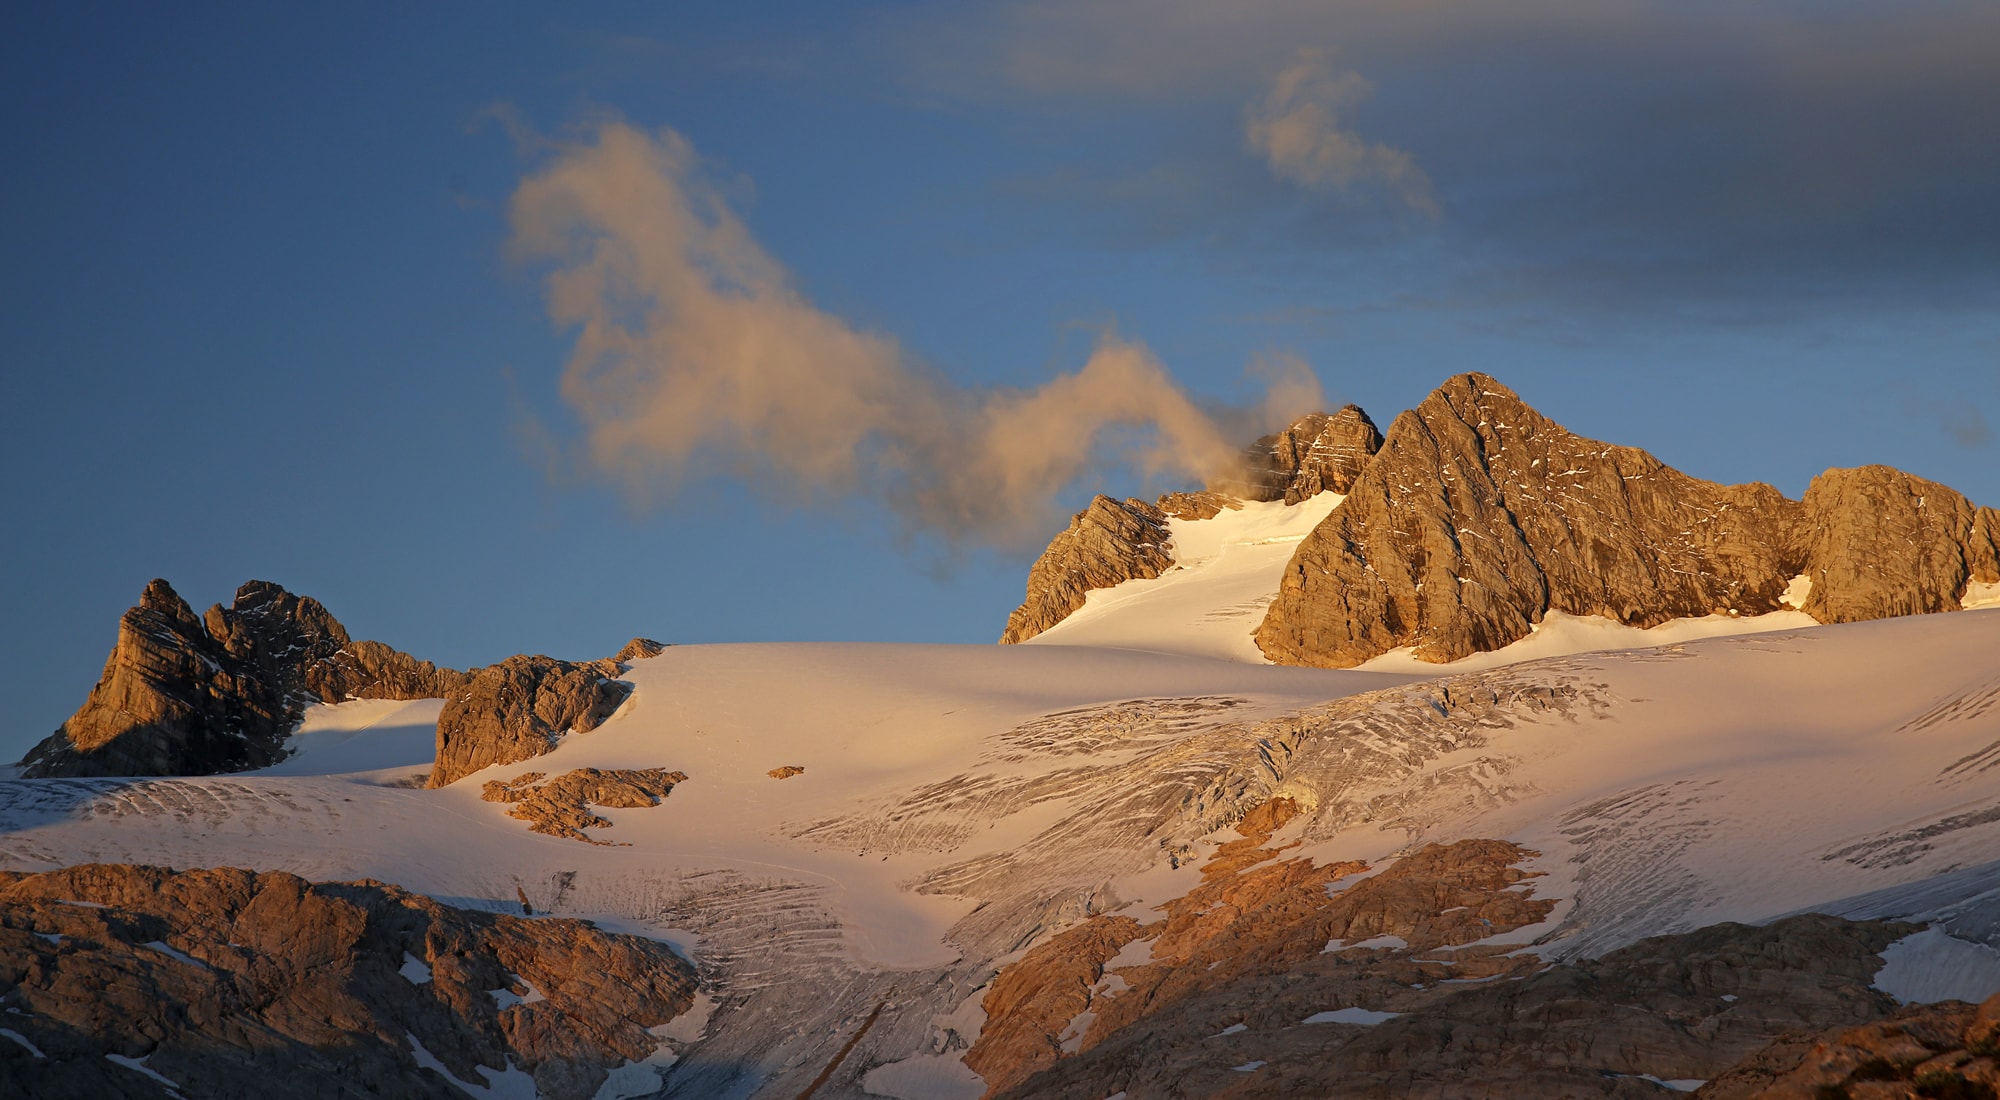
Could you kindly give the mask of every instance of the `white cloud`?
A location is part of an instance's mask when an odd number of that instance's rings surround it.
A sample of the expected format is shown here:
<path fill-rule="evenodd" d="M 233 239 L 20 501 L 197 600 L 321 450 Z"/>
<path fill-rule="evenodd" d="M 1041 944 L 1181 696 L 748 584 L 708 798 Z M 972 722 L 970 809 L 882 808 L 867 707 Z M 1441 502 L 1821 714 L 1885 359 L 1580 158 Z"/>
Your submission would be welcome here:
<path fill-rule="evenodd" d="M 1277 75 L 1268 93 L 1245 111 L 1245 136 L 1248 147 L 1267 161 L 1274 175 L 1316 191 L 1348 191 L 1363 187 L 1379 187 L 1416 211 L 1435 216 L 1438 210 L 1429 180 L 1408 153 L 1367 139 L 1343 126 L 1340 113 L 1369 96 L 1371 85 L 1357 73 L 1336 69 L 1322 51 L 1306 50 Z"/>

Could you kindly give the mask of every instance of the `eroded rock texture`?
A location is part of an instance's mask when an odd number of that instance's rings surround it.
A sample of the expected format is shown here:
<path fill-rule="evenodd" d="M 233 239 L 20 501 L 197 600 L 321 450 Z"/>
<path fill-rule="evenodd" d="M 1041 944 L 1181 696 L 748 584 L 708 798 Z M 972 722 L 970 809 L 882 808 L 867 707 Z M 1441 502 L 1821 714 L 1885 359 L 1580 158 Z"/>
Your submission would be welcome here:
<path fill-rule="evenodd" d="M 614 808 L 643 808 L 658 805 L 678 783 L 687 781 L 686 773 L 664 769 L 607 769 L 580 768 L 548 780 L 543 772 L 528 772 L 509 780 L 490 780 L 483 785 L 482 797 L 484 801 L 509 803 L 508 815 L 529 822 L 532 831 L 597 844 L 612 844 L 587 835 L 586 829 L 611 827 L 612 822 L 590 811 L 591 806 Z"/>
<path fill-rule="evenodd" d="M 460 909 L 378 882 L 312 883 L 288 874 L 225 869 L 181 871 L 131 865 L 84 865 L 39 875 L 0 874 L 0 1021 L 23 1042 L 0 1037 L 0 1094 L 50 1099 L 170 1095 L 133 1063 L 173 1083 L 184 1096 L 427 1097 L 458 1094 L 438 1071 L 479 1088 L 510 1069 L 532 1075 L 539 1095 L 557 1100 L 592 1097 L 612 1066 L 649 1057 L 661 1042 L 646 1032 L 690 1008 L 695 987 L 693 969 L 664 945 L 564 919 L 532 920 Z"/>
<path fill-rule="evenodd" d="M 414 699 L 445 696 L 463 683 L 464 676 L 371 641 L 356 642 L 320 603 L 261 580 L 243 584 L 230 607 L 215 605 L 199 619 L 166 581 L 155 579 L 121 619 L 118 638 L 99 682 L 78 712 L 24 758 L 27 776 L 200 775 L 265 766 L 283 758 L 283 744 L 308 704 L 353 698 Z"/>
<path fill-rule="evenodd" d="M 1227 479 L 1215 488 L 1249 500 L 1298 503 L 1322 492 L 1347 493 L 1384 440 L 1378 428 L 1360 407 L 1350 404 L 1331 414 L 1317 412 L 1306 415 L 1282 431 L 1260 438 L 1243 452 L 1246 470 L 1241 480 Z"/>
<path fill-rule="evenodd" d="M 1706 1080 L 1792 1033 L 1876 1021 L 1894 1011 L 1894 1001 L 1870 985 L 1882 949 L 1914 927 L 1806 915 L 1761 928 L 1730 924 L 1640 942 L 1597 959 L 1556 965 L 1489 938 L 1547 920 L 1556 901 L 1535 896 L 1520 847 L 1488 839 L 1427 846 L 1367 876 L 1358 863 L 1319 867 L 1265 846 L 1290 809 L 1276 799 L 1246 817 L 1245 839 L 1221 846 L 1194 891 L 1165 905 L 1166 918 L 1146 925 L 1126 914 L 1097 915 L 1047 939 L 998 974 L 985 997 L 986 1025 L 964 1061 L 990 1084 L 989 1096 L 1097 1100 L 1123 1091 L 1132 1100 L 1183 1096 L 1421 1098 L 1651 1097 L 1662 1094 L 1658 1080 Z"/>
<path fill-rule="evenodd" d="M 2000 519 L 1945 487 L 1883 467 L 1830 471 L 1814 481 L 1803 502 L 1791 501 L 1766 484 L 1724 486 L 1683 475 L 1645 452 L 1578 437 L 1537 412 L 1488 375 L 1455 377 L 1393 423 L 1381 450 L 1362 471 L 1343 502 L 1297 549 L 1256 639 L 1275 662 L 1345 668 L 1406 645 L 1422 660 L 1445 662 L 1519 641 L 1550 611 L 1604 617 L 1642 628 L 1683 616 L 1774 611 L 1793 576 L 1805 572 L 1815 583 L 1804 609 L 1824 623 L 1954 609 L 1968 582 L 2000 579 L 1994 540 Z"/>
<path fill-rule="evenodd" d="M 1032 638 L 1083 606 L 1089 590 L 1111 587 L 1126 580 L 1157 577 L 1174 565 L 1166 511 L 1135 498 L 1120 501 L 1099 494 L 1054 540 L 1030 570 L 1024 603 L 1010 615 L 1001 643 L 1017 643 Z"/>
<path fill-rule="evenodd" d="M 644 639 L 633 639 L 617 657 L 578 663 L 537 655 L 517 655 L 491 666 L 471 670 L 463 687 L 448 698 L 438 720 L 436 761 L 426 785 L 439 788 L 491 765 L 521 762 L 548 753 L 565 734 L 590 732 L 611 716 L 632 692 L 632 685 L 617 678 L 625 673 L 629 660 L 658 654 L 664 647 Z"/>
<path fill-rule="evenodd" d="M 1789 1033 L 1706 1084 L 1696 1095 L 1703 1100 L 1915 1100 L 1922 1098 L 1989 1100 L 2000 1094 L 2000 995 L 1976 1007 L 1959 1002 L 1910 1005 L 1877 1022 L 1815 1034 Z"/>

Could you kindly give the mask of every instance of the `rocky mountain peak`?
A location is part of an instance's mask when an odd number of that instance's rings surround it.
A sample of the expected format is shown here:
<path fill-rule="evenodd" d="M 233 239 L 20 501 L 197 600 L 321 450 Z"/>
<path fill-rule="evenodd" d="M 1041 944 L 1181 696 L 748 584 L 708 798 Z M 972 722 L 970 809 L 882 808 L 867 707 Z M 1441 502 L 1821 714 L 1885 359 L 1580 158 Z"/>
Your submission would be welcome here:
<path fill-rule="evenodd" d="M 1224 479 L 1213 489 L 1242 499 L 1295 504 L 1325 491 L 1345 493 L 1381 445 L 1383 436 L 1361 407 L 1349 403 L 1335 413 L 1311 412 L 1278 432 L 1260 438 L 1244 450 L 1245 473 L 1238 479 Z"/>
<path fill-rule="evenodd" d="M 264 766 L 283 758 L 285 741 L 310 703 L 358 698 L 407 699 L 441 697 L 464 677 L 374 642 L 353 642 L 344 627 L 318 602 L 262 580 L 242 585 L 229 609 L 217 604 L 200 618 L 164 579 L 154 579 L 121 619 L 118 638 L 100 681 L 76 713 L 23 759 L 26 776 L 209 774 Z"/>
<path fill-rule="evenodd" d="M 1380 451 L 1361 473 L 1344 502 L 1299 546 L 1256 638 L 1266 656 L 1280 663 L 1346 667 L 1403 646 L 1425 661 L 1450 661 L 1521 640 L 1552 610 L 1648 628 L 1673 618 L 1774 612 L 1796 574 L 1815 581 L 1807 612 L 1826 622 L 1955 609 L 1968 581 L 1996 576 L 1992 509 L 1976 509 L 1950 489 L 1882 467 L 1822 474 L 1802 504 L 1761 483 L 1726 486 L 1687 476 L 1643 451 L 1574 435 L 1486 374 L 1454 376 L 1393 422 Z"/>

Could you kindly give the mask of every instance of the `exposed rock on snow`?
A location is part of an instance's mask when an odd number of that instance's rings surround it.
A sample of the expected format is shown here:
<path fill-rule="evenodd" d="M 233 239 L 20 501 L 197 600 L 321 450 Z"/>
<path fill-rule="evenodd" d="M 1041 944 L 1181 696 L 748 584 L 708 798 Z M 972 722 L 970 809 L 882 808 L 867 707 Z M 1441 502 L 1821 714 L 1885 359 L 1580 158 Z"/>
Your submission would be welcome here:
<path fill-rule="evenodd" d="M 1104 1036 L 996 1096 L 1096 1100 L 1121 1090 L 1134 1097 L 1177 1095 L 1272 1097 L 1337 1095 L 1372 1100 L 1450 1100 L 1472 1094 L 1503 1100 L 1540 1100 L 1552 1096 L 1641 1098 L 1665 1095 L 1659 1081 L 1697 1081 L 1720 1076 L 1738 1061 L 1796 1029 L 1848 1026 L 1882 1018 L 1895 1006 L 1867 983 L 1881 947 L 1909 928 L 1807 915 L 1762 928 L 1727 923 L 1684 935 L 1645 940 L 1593 961 L 1549 966 L 1531 956 L 1409 950 L 1361 951 L 1289 959 L 1250 949 L 1236 973 Z M 1290 1027 L 1331 999 L 1377 1006 L 1369 1022 Z M 1470 958 L 1495 968 L 1486 980 L 1469 979 L 1452 964 Z M 1230 1069 L 1248 1060 L 1264 1063 L 1254 1081 L 1231 1082 Z M 1248 1025 L 1225 1037 L 1213 1025 L 1224 1018 Z M 1413 912 L 1426 906 L 1422 891 L 1406 891 Z"/>
<path fill-rule="evenodd" d="M 1368 867 L 1357 862 L 1318 866 L 1309 858 L 1271 862 L 1281 851 L 1259 847 L 1297 811 L 1290 799 L 1275 799 L 1252 810 L 1237 827 L 1243 839 L 1224 844 L 1202 869 L 1202 881 L 1194 890 L 1163 905 L 1167 918 L 1146 925 L 1127 915 L 1096 916 L 1047 940 L 999 973 L 985 999 L 986 1026 L 964 1062 L 1004 1094 L 1073 1051 L 1088 1052 L 1117 1036 L 1122 1048 L 1143 1034 L 1148 1059 L 1187 1060 L 1174 1052 L 1200 1050 L 1203 1037 L 1227 1037 L 1248 1030 L 1233 1016 L 1268 1013 L 1261 995 L 1242 988 L 1309 968 L 1317 979 L 1345 969 L 1351 975 L 1376 965 L 1378 952 L 1357 949 L 1336 959 L 1321 957 L 1328 939 L 1367 939 L 1384 932 L 1403 935 L 1410 945 L 1401 970 L 1422 969 L 1408 959 L 1543 921 L 1556 903 L 1516 887 L 1530 876 L 1510 865 L 1530 855 L 1512 844 L 1478 840 L 1426 848 L 1330 897 L 1327 887 Z M 1429 978 L 1489 977 L 1538 968 L 1539 960 L 1474 950 L 1431 963 Z M 1315 996 L 1381 999 L 1381 990 L 1364 992 L 1335 980 L 1314 982 Z M 1130 943 L 1151 941 L 1146 962 L 1105 969 Z M 1020 1088 L 1023 1095 L 1039 1095 L 1040 1083 Z M 1080 1032 L 1066 1045 L 1065 1030 Z"/>
<path fill-rule="evenodd" d="M 1804 573 L 1813 583 L 1804 610 L 1824 623 L 1956 609 L 1969 583 L 2000 579 L 2000 518 L 1941 486 L 1883 467 L 1830 471 L 1814 481 L 1803 502 L 1792 502 L 1765 484 L 1724 486 L 1688 477 L 1640 450 L 1584 439 L 1544 417 L 1488 375 L 1454 377 L 1392 424 L 1382 449 L 1362 471 L 1343 503 L 1298 547 L 1256 638 L 1266 657 L 1281 663 L 1347 668 L 1402 646 L 1424 661 L 1447 662 L 1519 641 L 1551 610 L 1647 628 L 1676 618 L 1724 614 L 1755 615 L 1778 610 L 1794 578 Z"/>
<path fill-rule="evenodd" d="M 657 806 L 687 775 L 662 768 L 607 770 L 591 768 L 574 770 L 547 781 L 543 772 L 526 772 L 510 780 L 491 780 L 485 783 L 482 794 L 484 801 L 510 803 L 507 815 L 529 822 L 532 831 L 597 844 L 609 844 L 585 834 L 586 829 L 611 827 L 612 821 L 590 812 L 589 807 L 638 808 Z"/>
<path fill-rule="evenodd" d="M 1378 428 L 1360 407 L 1349 404 L 1332 414 L 1316 412 L 1304 416 L 1280 432 L 1260 438 L 1243 452 L 1247 469 L 1241 481 L 1226 480 L 1214 488 L 1244 499 L 1295 504 L 1323 492 L 1347 493 L 1384 440 Z"/>
<path fill-rule="evenodd" d="M 786 765 L 769 770 L 766 774 L 772 779 L 785 779 L 802 774 L 807 770 L 802 766 L 794 765 Z"/>
<path fill-rule="evenodd" d="M 1058 535 L 1030 570 L 1024 602 L 1010 616 L 1001 643 L 1017 643 L 1035 636 L 1082 606 L 1090 589 L 1108 588 L 1129 579 L 1156 577 L 1174 565 L 1165 511 L 1135 498 L 1122 501 L 1100 495 L 1073 519 L 1068 529 Z"/>
<path fill-rule="evenodd" d="M 452 1094 L 438 1070 L 472 1085 L 524 1070 L 547 1100 L 582 1100 L 593 1095 L 611 1067 L 650 1056 L 659 1042 L 646 1032 L 687 1010 L 694 999 L 693 969 L 664 945 L 563 919 L 531 920 L 459 909 L 377 882 L 313 884 L 290 874 L 221 869 L 178 872 L 131 865 L 84 865 L 41 875 L 0 874 L 0 994 L 8 1027 L 44 1054 L 36 1059 L 14 1044 L 0 1044 L 0 1094 L 45 1097 L 132 1096 L 109 1057 L 140 1061 L 193 1096 L 253 1095 L 425 1097 Z M 491 990 L 520 994 L 502 1009 Z"/>
<path fill-rule="evenodd" d="M 617 657 L 578 664 L 538 655 L 516 655 L 494 665 L 472 670 L 464 687 L 449 697 L 438 719 L 436 763 L 426 785 L 439 788 L 491 765 L 521 762 L 548 753 L 565 734 L 590 732 L 612 715 L 630 694 L 630 685 L 617 679 L 626 669 Z"/>
<path fill-rule="evenodd" d="M 102 677 L 83 705 L 57 732 L 31 750 L 23 762 L 27 776 L 152 775 L 204 775 L 270 765 L 284 757 L 284 741 L 309 703 L 353 698 L 403 700 L 444 696 L 465 682 L 463 674 L 421 661 L 376 642 L 355 642 L 323 606 L 268 582 L 252 581 L 240 587 L 230 608 L 214 605 L 199 619 L 165 580 L 155 579 L 121 619 L 118 638 Z"/>

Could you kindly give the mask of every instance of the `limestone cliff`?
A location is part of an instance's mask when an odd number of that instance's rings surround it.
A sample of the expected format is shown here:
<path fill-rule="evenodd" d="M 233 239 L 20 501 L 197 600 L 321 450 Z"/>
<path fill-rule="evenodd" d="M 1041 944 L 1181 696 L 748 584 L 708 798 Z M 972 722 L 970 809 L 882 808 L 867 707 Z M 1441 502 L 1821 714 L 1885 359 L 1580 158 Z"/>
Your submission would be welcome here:
<path fill-rule="evenodd" d="M 1312 412 L 1279 432 L 1261 438 L 1244 451 L 1245 471 L 1240 480 L 1226 479 L 1215 488 L 1249 500 L 1298 503 L 1324 491 L 1347 493 L 1373 455 L 1380 449 L 1383 439 L 1379 429 L 1359 406 L 1349 404 L 1332 414 Z"/>
<path fill-rule="evenodd" d="M 10 1037 L 0 1043 L 0 1095 L 69 1098 L 144 1096 L 430 1097 L 460 1094 L 448 1077 L 478 1088 L 508 1072 L 530 1075 L 538 1095 L 555 1100 L 581 1100 L 596 1094 L 612 1067 L 650 1057 L 662 1042 L 646 1032 L 689 1010 L 695 989 L 694 969 L 663 944 L 565 919 L 528 919 L 455 908 L 380 882 L 313 883 L 289 874 L 228 869 L 177 871 L 133 865 L 83 865 L 43 874 L 0 873 L 0 996 Z"/>
<path fill-rule="evenodd" d="M 1111 587 L 1126 580 L 1157 577 L 1174 565 L 1165 511 L 1136 498 L 1120 501 L 1100 494 L 1055 539 L 1030 570 L 1024 603 L 1011 614 L 1000 642 L 1004 644 L 1023 642 L 1056 624 L 1083 605 L 1089 590 Z"/>
<path fill-rule="evenodd" d="M 1793 576 L 1804 572 L 1814 583 L 1804 610 L 1824 623 L 1954 609 L 1968 582 L 2000 579 L 1995 543 L 2000 519 L 1943 486 L 1883 467 L 1830 471 L 1814 481 L 1803 501 L 1792 501 L 1763 483 L 1727 486 L 1689 477 L 1640 450 L 1574 436 L 1487 375 L 1456 376 L 1393 422 L 1381 450 L 1361 472 L 1344 501 L 1297 549 L 1256 637 L 1262 651 L 1275 662 L 1345 668 L 1406 645 L 1421 659 L 1444 663 L 1521 640 L 1549 611 L 1604 617 L 1642 628 L 1683 616 L 1774 611 Z"/>
<path fill-rule="evenodd" d="M 199 775 L 265 766 L 282 758 L 284 742 L 308 704 L 352 698 L 411 699 L 445 696 L 463 682 L 462 674 L 418 660 L 378 642 L 356 642 L 322 605 L 269 582 L 252 581 L 240 587 L 231 606 L 214 605 L 200 618 L 166 581 L 155 579 L 121 619 L 118 636 L 102 677 L 77 713 L 23 758 L 26 776 Z"/>
<path fill-rule="evenodd" d="M 427 784 L 438 788 L 488 766 L 529 760 L 550 751 L 565 734 L 589 732 L 611 716 L 631 693 L 632 685 L 619 679 L 631 660 L 658 655 L 665 647 L 648 639 L 634 638 L 614 657 L 579 664 L 539 655 L 516 655 L 494 665 L 469 671 L 462 686 L 450 694 L 438 720 L 436 762 Z"/>

